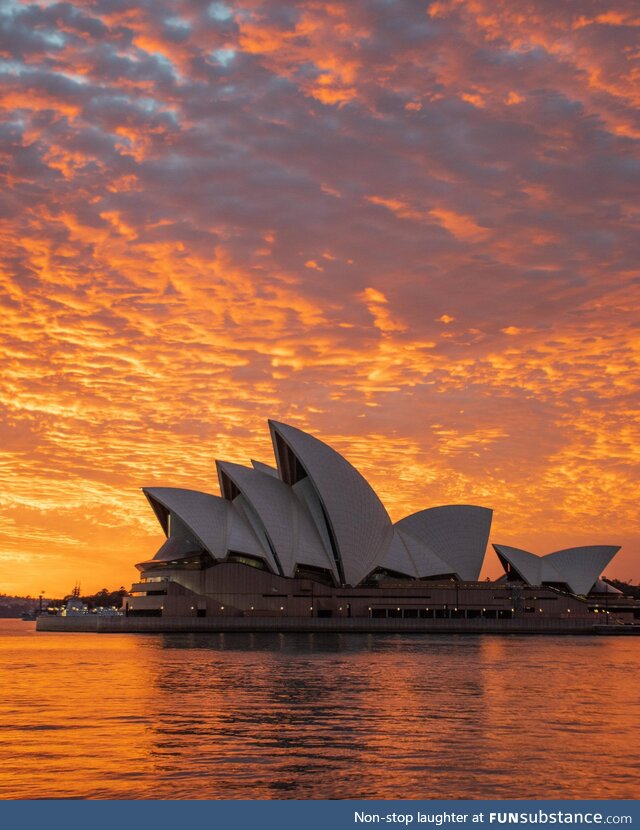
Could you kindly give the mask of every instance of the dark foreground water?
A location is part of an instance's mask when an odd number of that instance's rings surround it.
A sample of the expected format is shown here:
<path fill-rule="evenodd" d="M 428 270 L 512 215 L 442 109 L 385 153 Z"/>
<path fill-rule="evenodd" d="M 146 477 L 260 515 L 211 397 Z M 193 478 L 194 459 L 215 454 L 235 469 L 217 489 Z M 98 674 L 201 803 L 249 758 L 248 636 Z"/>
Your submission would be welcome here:
<path fill-rule="evenodd" d="M 0 621 L 0 798 L 300 798 L 637 798 L 640 791 L 640 642 L 637 638 L 408 635 L 114 635 L 35 633 L 34 623 Z"/>

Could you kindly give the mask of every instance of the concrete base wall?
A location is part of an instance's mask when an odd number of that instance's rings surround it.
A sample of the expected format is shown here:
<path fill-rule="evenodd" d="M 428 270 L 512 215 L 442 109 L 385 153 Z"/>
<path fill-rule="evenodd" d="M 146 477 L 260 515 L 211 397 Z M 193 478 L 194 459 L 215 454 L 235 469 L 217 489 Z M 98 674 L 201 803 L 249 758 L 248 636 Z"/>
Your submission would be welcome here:
<path fill-rule="evenodd" d="M 173 617 L 169 618 L 146 617 L 102 617 L 95 615 L 74 617 L 40 616 L 37 621 L 36 630 L 43 632 L 145 633 L 250 632 L 417 633 L 452 634 L 604 634 L 623 633 L 640 633 L 640 626 L 608 626 L 594 625 L 590 620 L 556 619 L 513 619 L 509 620 L 473 619 L 395 619 L 345 618 L 220 618 Z"/>

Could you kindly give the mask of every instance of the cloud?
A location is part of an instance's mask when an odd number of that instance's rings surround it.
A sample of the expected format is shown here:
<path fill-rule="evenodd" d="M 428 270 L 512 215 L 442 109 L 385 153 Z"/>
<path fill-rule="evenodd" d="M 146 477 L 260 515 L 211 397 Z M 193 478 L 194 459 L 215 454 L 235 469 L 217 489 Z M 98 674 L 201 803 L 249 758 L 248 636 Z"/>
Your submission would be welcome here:
<path fill-rule="evenodd" d="M 21 573 L 23 591 L 34 593 L 36 575 L 61 592 L 75 582 L 120 584 L 158 542 L 157 528 L 136 488 L 153 483 L 216 490 L 213 461 L 270 457 L 266 417 L 291 421 L 331 442 L 367 474 L 395 518 L 437 503 L 471 501 L 495 507 L 495 540 L 541 550 L 594 541 L 626 543 L 621 562 L 638 579 L 640 526 L 634 499 L 639 443 L 637 273 L 637 15 L 631 2 L 570 4 L 440 0 L 427 6 L 409 3 L 401 16 L 389 4 L 256 1 L 234 4 L 160 1 L 133 7 L 102 0 L 93 4 L 15 4 L 3 17 L 0 87 L 1 124 L 0 328 L 3 350 L 0 552 L 31 557 Z"/>

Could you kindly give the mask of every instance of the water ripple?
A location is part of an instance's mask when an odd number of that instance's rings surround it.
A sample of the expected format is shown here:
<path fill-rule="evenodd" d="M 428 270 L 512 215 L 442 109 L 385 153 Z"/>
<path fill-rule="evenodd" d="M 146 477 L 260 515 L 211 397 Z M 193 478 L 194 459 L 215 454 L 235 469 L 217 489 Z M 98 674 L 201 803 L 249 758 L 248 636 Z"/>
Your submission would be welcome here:
<path fill-rule="evenodd" d="M 25 635 L 30 623 L 0 622 L 0 797 L 7 798 L 474 798 L 582 798 L 635 798 L 640 780 L 640 750 L 635 736 L 640 713 L 637 678 L 640 660 L 636 643 L 623 638 L 410 636 L 251 634 L 144 636 L 123 635 Z"/>

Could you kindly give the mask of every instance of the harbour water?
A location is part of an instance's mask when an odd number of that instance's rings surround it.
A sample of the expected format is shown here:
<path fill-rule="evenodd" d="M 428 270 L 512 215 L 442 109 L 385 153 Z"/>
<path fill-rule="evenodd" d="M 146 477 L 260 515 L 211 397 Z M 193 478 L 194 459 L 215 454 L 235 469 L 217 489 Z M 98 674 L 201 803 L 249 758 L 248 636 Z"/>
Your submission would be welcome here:
<path fill-rule="evenodd" d="M 428 635 L 304 634 L 221 634 L 163 635 L 35 633 L 35 623 L 0 619 L 0 798 L 204 799 L 453 798 L 637 798 L 640 788 L 640 644 L 637 638 Z"/>

